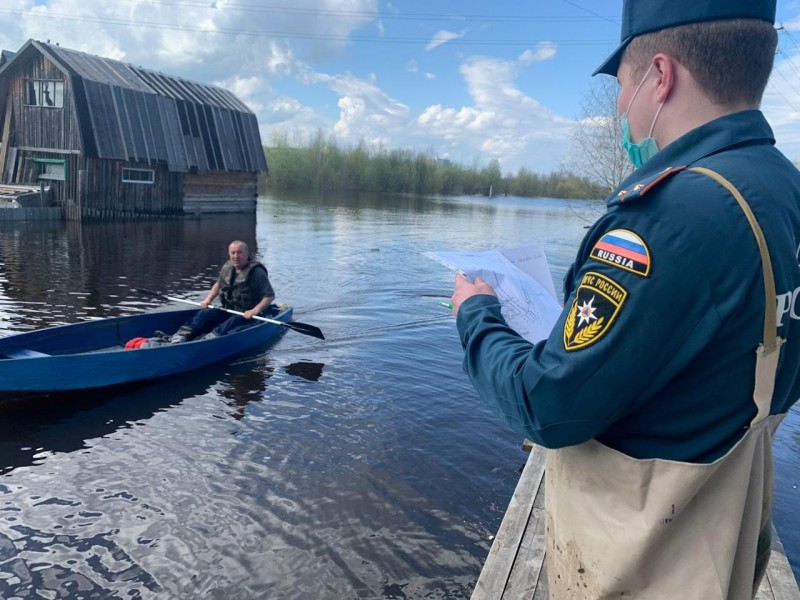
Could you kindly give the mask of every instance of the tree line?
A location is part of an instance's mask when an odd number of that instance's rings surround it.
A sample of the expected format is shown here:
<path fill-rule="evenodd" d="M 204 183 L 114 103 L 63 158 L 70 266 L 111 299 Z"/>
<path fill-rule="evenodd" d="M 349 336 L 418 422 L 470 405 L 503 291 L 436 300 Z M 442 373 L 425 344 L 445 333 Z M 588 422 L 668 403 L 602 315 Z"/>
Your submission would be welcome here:
<path fill-rule="evenodd" d="M 581 112 L 572 136 L 570 157 L 559 172 L 540 174 L 523 167 L 514 174 L 503 175 L 498 161 L 493 160 L 484 165 L 477 159 L 467 166 L 437 158 L 432 151 L 369 149 L 363 141 L 354 147 L 341 148 L 333 137 L 326 137 L 320 130 L 309 142 L 290 144 L 286 133 L 273 134 L 272 143 L 264 148 L 270 170 L 269 175 L 259 178 L 259 191 L 276 190 L 312 191 L 317 193 L 365 191 L 370 192 L 457 195 L 511 195 L 525 197 L 548 197 L 578 199 L 597 199 L 606 197 L 634 170 L 622 146 L 620 123 L 617 116 L 617 85 L 612 78 L 595 78 L 582 103 Z M 794 162 L 800 169 L 800 162 Z"/>
<path fill-rule="evenodd" d="M 502 174 L 499 162 L 494 160 L 482 165 L 478 159 L 468 166 L 435 157 L 432 152 L 417 152 L 406 149 L 389 150 L 368 148 L 363 141 L 353 147 L 341 147 L 333 137 L 326 137 L 319 131 L 314 138 L 305 143 L 291 145 L 286 134 L 274 134 L 271 145 L 264 147 L 270 174 L 261 176 L 259 183 L 260 192 L 281 190 L 310 191 L 317 193 L 366 191 L 373 192 L 453 195 L 509 195 L 527 197 L 546 197 L 580 199 L 598 198 L 598 188 L 589 179 L 564 172 L 539 174 L 522 167 L 515 174 Z"/>

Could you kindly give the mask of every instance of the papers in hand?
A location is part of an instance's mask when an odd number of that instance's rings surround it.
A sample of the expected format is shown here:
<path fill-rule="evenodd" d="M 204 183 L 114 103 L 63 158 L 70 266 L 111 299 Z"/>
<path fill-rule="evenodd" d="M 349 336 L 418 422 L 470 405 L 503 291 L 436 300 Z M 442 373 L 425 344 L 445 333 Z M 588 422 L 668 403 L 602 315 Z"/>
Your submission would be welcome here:
<path fill-rule="evenodd" d="M 501 312 L 507 323 L 523 337 L 534 343 L 547 337 L 562 311 L 558 301 L 543 248 L 538 245 L 528 245 L 521 247 L 472 252 L 446 251 L 426 252 L 425 255 L 452 269 L 463 273 L 471 281 L 478 276 L 491 285 L 497 294 L 501 307 Z"/>

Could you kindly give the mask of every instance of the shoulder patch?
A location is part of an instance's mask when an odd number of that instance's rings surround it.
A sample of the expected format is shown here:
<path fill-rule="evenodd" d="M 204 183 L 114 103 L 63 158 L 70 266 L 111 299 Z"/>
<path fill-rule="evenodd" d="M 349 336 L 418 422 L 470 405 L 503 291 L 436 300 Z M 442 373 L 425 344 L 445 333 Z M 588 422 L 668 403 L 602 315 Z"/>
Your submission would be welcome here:
<path fill-rule="evenodd" d="M 636 200 L 644 196 L 650 191 L 675 174 L 684 170 L 687 166 L 680 166 L 676 167 L 669 167 L 654 175 L 646 179 L 640 181 L 618 192 L 615 197 L 611 198 L 608 205 L 620 204 L 626 204 Z"/>
<path fill-rule="evenodd" d="M 651 263 L 649 249 L 643 240 L 632 231 L 624 229 L 617 229 L 606 233 L 596 242 L 590 253 L 591 258 L 634 273 L 644 277 L 649 277 Z"/>
<path fill-rule="evenodd" d="M 621 285 L 609 277 L 595 272 L 587 272 L 581 281 L 565 322 L 563 334 L 564 347 L 566 351 L 575 351 L 589 346 L 597 342 L 609 331 L 625 301 L 628 293 Z"/>

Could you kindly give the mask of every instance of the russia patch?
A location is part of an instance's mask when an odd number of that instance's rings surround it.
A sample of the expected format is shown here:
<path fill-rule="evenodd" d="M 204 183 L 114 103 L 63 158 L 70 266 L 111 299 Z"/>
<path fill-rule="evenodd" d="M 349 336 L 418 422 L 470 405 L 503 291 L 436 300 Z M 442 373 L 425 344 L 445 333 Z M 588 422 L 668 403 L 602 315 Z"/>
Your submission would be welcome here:
<path fill-rule="evenodd" d="M 628 293 L 619 283 L 604 275 L 594 272 L 587 272 L 582 279 L 564 325 L 563 339 L 565 351 L 573 351 L 587 347 L 601 339 L 608 331 L 615 320 L 627 297 Z"/>
<path fill-rule="evenodd" d="M 649 250 L 641 238 L 630 230 L 616 229 L 603 235 L 593 248 L 590 254 L 591 258 L 646 277 L 650 274 L 650 257 Z"/>

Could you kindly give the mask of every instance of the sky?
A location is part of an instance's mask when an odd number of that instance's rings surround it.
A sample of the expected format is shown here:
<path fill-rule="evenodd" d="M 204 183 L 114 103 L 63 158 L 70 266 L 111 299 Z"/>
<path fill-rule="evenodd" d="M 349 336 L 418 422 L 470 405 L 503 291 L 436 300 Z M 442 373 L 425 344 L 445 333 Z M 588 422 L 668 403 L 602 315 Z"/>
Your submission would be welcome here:
<path fill-rule="evenodd" d="M 515 173 L 522 167 L 545 174 L 573 161 L 571 139 L 593 84 L 591 74 L 619 42 L 622 0 L 235 0 L 3 0 L 0 10 L 0 48 L 15 51 L 31 38 L 141 66 L 155 71 L 228 88 L 256 113 L 264 145 L 281 136 L 299 146 L 320 132 L 344 149 L 362 143 L 372 150 L 407 149 L 449 159 L 469 167 L 498 160 L 504 173 Z M 779 51 L 762 107 L 778 138 L 778 147 L 794 161 L 800 161 L 800 0 L 778 0 Z"/>

